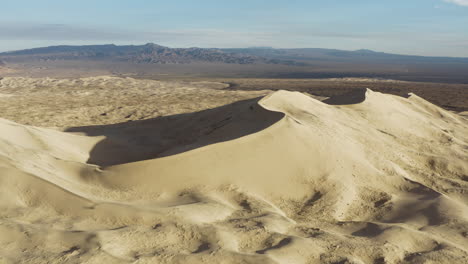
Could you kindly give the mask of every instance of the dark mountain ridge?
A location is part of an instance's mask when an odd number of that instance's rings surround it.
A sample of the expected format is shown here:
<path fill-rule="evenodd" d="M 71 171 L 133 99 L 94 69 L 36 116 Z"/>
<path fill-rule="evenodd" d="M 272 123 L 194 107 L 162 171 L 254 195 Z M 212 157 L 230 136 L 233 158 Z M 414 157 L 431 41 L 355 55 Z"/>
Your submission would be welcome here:
<path fill-rule="evenodd" d="M 402 55 L 380 52 L 364 49 L 353 51 L 349 51 L 333 49 L 309 48 L 279 49 L 268 47 L 234 48 L 219 49 L 215 48 L 171 48 L 151 43 L 143 45 L 128 45 L 118 46 L 113 44 L 101 45 L 68 46 L 64 45 L 29 49 L 0 53 L 0 58 L 6 61 L 29 60 L 41 60 L 45 61 L 52 60 L 112 60 L 136 63 L 169 64 L 183 64 L 195 62 L 208 62 L 238 64 L 256 64 L 260 63 L 302 66 L 310 65 L 317 61 L 354 62 L 385 63 L 389 64 L 396 63 L 457 63 L 468 64 L 468 58 L 444 57 L 433 57 L 409 55 Z"/>
<path fill-rule="evenodd" d="M 425 82 L 468 83 L 468 58 L 444 57 L 431 57 L 393 54 L 368 50 L 345 51 L 345 50 L 313 48 L 279 49 L 268 47 L 234 48 L 225 49 L 215 48 L 171 48 L 151 43 L 143 45 L 129 45 L 119 46 L 115 45 L 55 46 L 0 53 L 0 61 L 4 61 L 9 68 L 28 71 L 35 73 L 47 71 L 48 76 L 58 71 L 63 72 L 76 70 L 83 71 L 88 73 L 92 71 L 109 72 L 113 74 L 128 74 L 149 76 L 160 74 L 175 76 L 226 76 L 266 78 L 332 78 L 353 77 L 378 78 Z"/>
<path fill-rule="evenodd" d="M 428 63 L 468 63 L 468 58 L 458 57 L 440 57 L 430 56 L 404 55 L 380 52 L 364 49 L 353 51 L 349 51 L 333 49 L 313 48 L 276 49 L 272 48 L 239 48 L 235 49 L 220 49 L 226 52 L 247 54 L 254 56 L 260 56 L 272 59 L 291 60 L 307 61 L 314 60 L 341 61 L 357 61 L 380 62 L 387 63 L 396 62 L 401 63 L 408 62 L 413 63 L 417 62 Z"/>
<path fill-rule="evenodd" d="M 9 61 L 39 60 L 44 61 L 67 60 L 111 60 L 138 63 L 167 64 L 182 64 L 196 62 L 208 62 L 238 64 L 253 64 L 257 63 L 276 64 L 294 64 L 294 62 L 268 59 L 253 55 L 237 53 L 225 52 L 219 49 L 197 48 L 171 48 L 151 43 L 143 45 L 130 45 L 118 46 L 113 44 L 103 45 L 67 46 L 54 46 L 15 51 L 0 53 L 0 58 Z"/>

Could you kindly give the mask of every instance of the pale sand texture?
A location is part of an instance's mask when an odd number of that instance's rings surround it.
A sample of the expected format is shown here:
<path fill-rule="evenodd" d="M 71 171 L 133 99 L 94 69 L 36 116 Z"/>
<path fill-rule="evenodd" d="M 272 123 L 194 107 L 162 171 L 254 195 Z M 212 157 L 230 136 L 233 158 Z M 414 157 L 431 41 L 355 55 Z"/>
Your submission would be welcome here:
<path fill-rule="evenodd" d="M 18 124 L 2 119 L 0 127 L 0 263 L 301 263 L 468 263 L 468 122 L 465 118 L 437 107 L 414 95 L 405 98 L 368 91 L 350 98 L 331 98 L 324 103 L 301 93 L 278 91 L 263 98 L 243 101 L 232 105 L 196 113 L 116 125 L 75 128 L 69 130 L 95 136 L 84 136 Z"/>
<path fill-rule="evenodd" d="M 197 111 L 220 106 L 237 101 L 266 95 L 269 91 L 236 91 L 222 90 L 229 85 L 217 82 L 165 81 L 142 80 L 104 76 L 72 79 L 8 77 L 0 78 L 0 117 L 24 124 L 37 126 L 62 128 L 74 126 L 111 124 L 115 123 Z"/>

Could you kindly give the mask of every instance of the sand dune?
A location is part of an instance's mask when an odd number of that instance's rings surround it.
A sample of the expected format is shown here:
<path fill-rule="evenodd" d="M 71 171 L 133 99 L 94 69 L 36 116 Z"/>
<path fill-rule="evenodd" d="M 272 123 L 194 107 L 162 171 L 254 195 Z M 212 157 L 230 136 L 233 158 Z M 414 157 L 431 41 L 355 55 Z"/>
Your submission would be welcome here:
<path fill-rule="evenodd" d="M 0 263 L 309 263 L 468 263 L 468 122 L 466 118 L 442 109 L 413 94 L 405 98 L 368 91 L 348 97 L 354 99 L 332 98 L 322 102 L 302 93 L 279 91 L 260 99 L 253 99 L 201 112 L 120 124 L 72 128 L 65 132 L 21 125 L 4 119 L 0 120 Z"/>

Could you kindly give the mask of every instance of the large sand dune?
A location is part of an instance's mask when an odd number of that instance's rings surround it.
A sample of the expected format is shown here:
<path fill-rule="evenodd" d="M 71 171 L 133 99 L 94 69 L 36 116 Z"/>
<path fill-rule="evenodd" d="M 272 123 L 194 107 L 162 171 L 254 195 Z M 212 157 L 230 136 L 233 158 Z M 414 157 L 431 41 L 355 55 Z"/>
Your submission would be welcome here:
<path fill-rule="evenodd" d="M 23 125 L 0 119 L 0 263 L 321 263 L 468 263 L 468 121 L 464 117 L 444 110 L 412 94 L 405 98 L 368 91 L 343 98 L 332 98 L 322 102 L 300 93 L 279 91 L 260 99 L 253 99 L 206 111 L 116 125 L 94 126 L 69 129 L 68 133 Z"/>

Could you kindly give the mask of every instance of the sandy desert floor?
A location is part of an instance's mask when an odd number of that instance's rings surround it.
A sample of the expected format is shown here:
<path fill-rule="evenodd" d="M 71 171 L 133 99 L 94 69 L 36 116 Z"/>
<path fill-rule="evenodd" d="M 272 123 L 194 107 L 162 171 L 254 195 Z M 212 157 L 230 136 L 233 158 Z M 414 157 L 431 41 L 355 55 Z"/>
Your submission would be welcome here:
<path fill-rule="evenodd" d="M 312 97 L 305 93 L 285 91 L 235 91 L 226 89 L 226 84 L 211 82 L 186 82 L 135 80 L 130 78 L 98 77 L 69 80 L 9 77 L 0 80 L 0 125 L 0 263 L 333 263 L 468 263 L 468 120 L 464 116 L 443 109 L 414 94 L 403 97 L 367 90 L 350 95 L 328 98 Z"/>
<path fill-rule="evenodd" d="M 102 76 L 96 77 L 69 79 L 6 77 L 0 79 L 0 109 L 1 117 L 23 124 L 47 127 L 66 128 L 64 127 L 118 123 L 192 112 L 220 106 L 241 100 L 264 96 L 269 92 L 264 90 L 258 91 L 233 91 L 222 89 L 229 85 L 223 83 L 202 81 L 197 82 L 183 81 L 157 81 Z"/>

